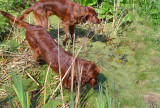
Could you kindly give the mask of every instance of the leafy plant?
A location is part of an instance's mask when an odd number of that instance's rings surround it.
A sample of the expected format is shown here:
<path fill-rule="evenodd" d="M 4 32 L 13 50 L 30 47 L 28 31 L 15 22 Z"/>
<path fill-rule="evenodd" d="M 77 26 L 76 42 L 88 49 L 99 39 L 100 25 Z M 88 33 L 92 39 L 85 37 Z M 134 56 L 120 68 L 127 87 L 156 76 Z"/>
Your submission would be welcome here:
<path fill-rule="evenodd" d="M 28 93 L 24 91 L 23 85 L 22 78 L 19 72 L 18 71 L 18 75 L 16 75 L 16 71 L 15 73 L 11 68 L 11 74 L 13 79 L 14 85 L 13 86 L 14 90 L 16 93 L 21 104 L 22 108 L 30 108 L 30 104 L 29 100 Z"/>
<path fill-rule="evenodd" d="M 137 10 L 140 16 L 144 17 L 149 16 L 154 24 L 159 25 L 160 25 L 160 1 L 158 0 L 139 0 L 138 5 L 139 6 L 138 10 Z"/>
<path fill-rule="evenodd" d="M 0 25 L 0 33 L 1 37 L 0 35 L 0 40 L 3 40 L 5 33 L 9 31 L 5 29 L 5 27 L 9 27 L 9 24 L 7 19 L 3 17 L 2 16 L 0 13 L 0 20 L 1 18 Z M 8 0 L 2 0 L 4 1 L 0 1 L 0 10 L 3 10 L 8 12 L 9 10 L 8 6 L 7 5 L 8 3 L 9 5 Z"/>
<path fill-rule="evenodd" d="M 102 89 L 102 84 L 100 84 L 99 87 L 99 91 L 98 100 L 96 97 L 97 108 L 106 108 L 104 107 L 108 108 L 112 108 L 113 104 L 112 106 L 112 99 L 110 94 L 109 93 L 108 89 L 106 88 L 105 94 L 103 88 Z"/>
<path fill-rule="evenodd" d="M 6 11 L 7 12 L 13 15 L 17 15 L 17 12 L 21 10 L 21 9 L 28 8 L 30 3 L 30 0 L 24 0 L 24 2 L 21 1 L 23 0 L 15 0 L 11 1 L 7 0 L 0 0 L 0 10 Z M 10 31 L 9 30 L 5 28 L 9 28 L 10 26 L 8 19 L 4 18 L 0 13 L 0 20 L 1 18 L 0 25 L 0 33 L 1 37 L 0 35 L 0 40 L 3 40 L 4 39 L 6 34 L 8 34 L 6 33 Z"/>
<path fill-rule="evenodd" d="M 31 2 L 31 0 L 13 0 L 13 2 L 11 4 L 14 9 L 19 9 L 20 8 L 24 9 L 25 8 L 29 8 L 29 6 Z"/>
<path fill-rule="evenodd" d="M 102 2 L 100 6 L 97 8 L 95 8 L 96 12 L 99 13 L 99 18 L 101 19 L 103 19 L 109 16 L 107 16 L 108 13 L 112 13 L 113 15 L 113 2 L 111 2 L 108 0 L 104 0 L 104 2 Z"/>
<path fill-rule="evenodd" d="M 73 0 L 73 1 L 78 3 L 84 6 L 91 6 L 96 4 L 97 2 L 97 0 Z"/>

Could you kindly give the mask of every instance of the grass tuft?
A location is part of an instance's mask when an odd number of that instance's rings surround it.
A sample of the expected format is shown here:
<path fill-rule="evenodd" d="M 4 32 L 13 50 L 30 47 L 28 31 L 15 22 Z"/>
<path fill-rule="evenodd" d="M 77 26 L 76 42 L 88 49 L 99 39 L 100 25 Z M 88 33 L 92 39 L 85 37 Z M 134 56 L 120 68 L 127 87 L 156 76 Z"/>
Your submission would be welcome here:
<path fill-rule="evenodd" d="M 22 108 L 30 108 L 30 104 L 29 100 L 28 93 L 24 91 L 23 85 L 22 78 L 19 72 L 18 71 L 18 75 L 16 75 L 16 71 L 15 73 L 10 67 L 11 71 L 11 73 L 13 80 L 14 84 L 13 85 L 14 90 L 16 93 L 21 104 Z"/>

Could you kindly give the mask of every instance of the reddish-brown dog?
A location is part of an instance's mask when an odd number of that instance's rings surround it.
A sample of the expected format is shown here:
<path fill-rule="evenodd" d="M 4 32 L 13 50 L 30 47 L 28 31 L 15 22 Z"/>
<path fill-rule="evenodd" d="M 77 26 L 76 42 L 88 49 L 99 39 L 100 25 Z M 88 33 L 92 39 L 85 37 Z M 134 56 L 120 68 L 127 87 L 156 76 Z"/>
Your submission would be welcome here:
<path fill-rule="evenodd" d="M 50 67 L 58 74 L 59 74 L 58 55 L 58 45 L 55 41 L 47 31 L 46 29 L 40 26 L 37 26 L 29 24 L 21 20 L 20 20 L 5 12 L 0 10 L 1 14 L 5 17 L 6 17 L 10 20 L 15 22 L 16 24 L 25 28 L 26 30 L 26 38 L 28 42 L 33 53 L 33 57 L 36 62 L 39 62 L 40 58 L 41 55 L 49 66 L 50 63 Z M 77 58 L 75 61 L 74 70 L 74 84 L 77 83 L 78 80 L 77 73 L 78 68 L 83 68 L 81 81 L 81 85 L 83 86 L 87 83 L 91 84 L 90 85 L 90 86 L 95 87 L 97 84 L 97 80 L 100 70 L 96 65 L 95 63 Z M 60 65 L 62 76 L 63 77 L 69 68 L 72 63 L 73 56 L 65 51 L 60 47 L 59 49 L 60 57 Z M 63 85 L 67 88 L 70 88 L 71 86 L 71 69 L 63 81 Z"/>
<path fill-rule="evenodd" d="M 73 43 L 73 36 L 75 25 L 81 23 L 79 22 L 89 21 L 96 24 L 98 24 L 102 21 L 99 20 L 95 11 L 94 8 L 90 7 L 91 6 L 84 7 L 76 3 L 71 1 L 72 0 L 39 0 L 36 4 L 32 6 L 24 12 L 22 16 L 19 19 L 21 20 L 28 14 L 33 11 L 33 14 L 35 19 L 38 24 L 45 28 L 47 27 L 48 21 L 48 17 L 54 14 L 58 16 L 62 21 L 62 25 L 64 30 L 66 34 L 66 38 L 63 42 L 63 45 L 66 45 L 66 43 L 70 37 L 70 35 Z"/>

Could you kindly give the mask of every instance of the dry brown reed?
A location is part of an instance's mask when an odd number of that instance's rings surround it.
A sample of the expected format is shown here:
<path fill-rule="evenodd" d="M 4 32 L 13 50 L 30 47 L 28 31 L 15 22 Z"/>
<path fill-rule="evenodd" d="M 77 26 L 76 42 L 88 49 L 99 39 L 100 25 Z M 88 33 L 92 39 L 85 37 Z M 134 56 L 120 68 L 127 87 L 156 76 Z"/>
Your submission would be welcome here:
<path fill-rule="evenodd" d="M 46 104 L 46 91 L 47 87 L 46 89 L 48 75 L 51 63 L 50 63 L 47 71 L 45 80 L 44 87 L 44 104 Z"/>
<path fill-rule="evenodd" d="M 60 40 L 59 31 L 60 27 L 60 23 L 58 23 L 58 59 L 59 73 L 61 85 L 61 91 L 62 103 L 64 107 L 65 104 L 64 103 L 63 90 L 62 81 L 61 70 L 60 57 L 59 44 Z"/>

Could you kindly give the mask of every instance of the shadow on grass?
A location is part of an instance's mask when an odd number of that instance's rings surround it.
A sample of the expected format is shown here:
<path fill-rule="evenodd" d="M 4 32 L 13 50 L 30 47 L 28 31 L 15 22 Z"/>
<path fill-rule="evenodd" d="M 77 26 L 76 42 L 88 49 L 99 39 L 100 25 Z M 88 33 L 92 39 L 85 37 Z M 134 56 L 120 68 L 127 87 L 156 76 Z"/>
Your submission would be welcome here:
<path fill-rule="evenodd" d="M 37 92 L 35 93 L 39 92 L 39 90 L 35 90 L 37 91 L 32 92 L 30 101 L 31 105 L 30 103 L 30 108 L 35 108 L 39 106 L 41 102 L 41 97 L 40 93 L 39 93 L 35 95 L 32 93 Z"/>
<path fill-rule="evenodd" d="M 10 38 L 8 35 L 10 33 L 9 30 L 5 29 L 5 32 L 1 32 L 0 30 L 0 42 L 1 42 Z"/>
<path fill-rule="evenodd" d="M 10 106 L 9 99 L 7 96 L 4 100 L 4 98 L 0 99 L 0 108 L 9 107 Z M 13 98 L 12 96 L 11 100 Z"/>
<path fill-rule="evenodd" d="M 97 32 L 96 36 L 94 31 L 88 29 L 76 28 L 75 30 L 75 34 L 76 38 L 75 36 L 76 40 L 78 38 L 86 37 L 91 38 L 94 34 L 95 36 L 94 37 L 92 40 L 93 42 L 98 41 L 102 42 L 106 42 L 105 36 L 106 37 L 105 35 L 98 34 Z M 49 31 L 49 32 L 55 40 L 56 38 L 57 40 L 58 34 L 58 29 L 51 28 Z M 64 35 L 66 34 L 65 33 L 62 28 L 61 27 L 59 31 L 60 37 Z M 63 37 L 65 38 L 66 36 Z"/>

